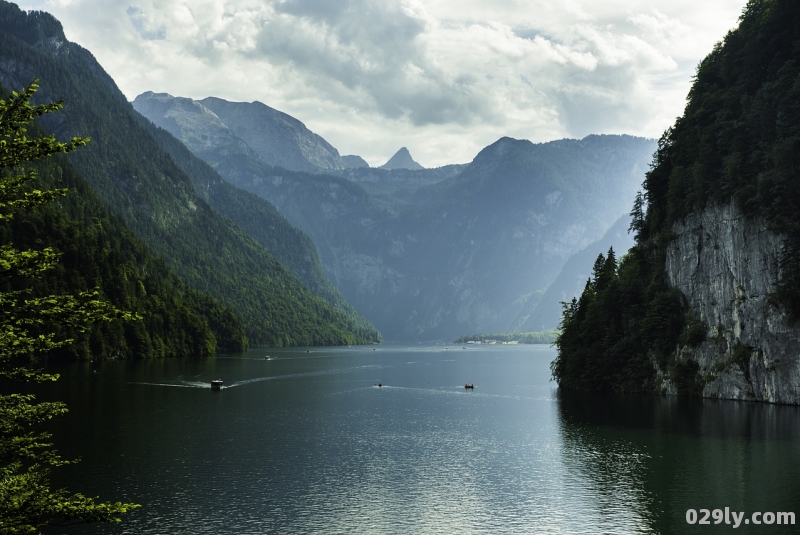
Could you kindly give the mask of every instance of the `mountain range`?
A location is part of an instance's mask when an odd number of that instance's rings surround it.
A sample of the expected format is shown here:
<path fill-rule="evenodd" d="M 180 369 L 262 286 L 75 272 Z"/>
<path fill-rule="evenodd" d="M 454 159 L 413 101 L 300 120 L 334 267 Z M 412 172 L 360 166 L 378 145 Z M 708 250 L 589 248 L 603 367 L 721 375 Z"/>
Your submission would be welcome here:
<path fill-rule="evenodd" d="M 44 100 L 66 99 L 64 109 L 58 116 L 40 122 L 42 127 L 62 138 L 89 136 L 93 142 L 70 157 L 71 164 L 94 189 L 105 207 L 167 264 L 188 286 L 215 298 L 241 318 L 247 337 L 253 345 L 337 344 L 380 341 L 380 335 L 370 323 L 352 309 L 324 277 L 312 244 L 264 201 L 230 186 L 173 139 L 177 154 L 183 151 L 181 165 L 159 146 L 157 129 L 135 112 L 115 84 L 89 52 L 66 39 L 59 22 L 47 13 L 22 11 L 14 5 L 3 1 L 0 5 L 0 83 L 7 88 L 22 88 L 38 77 L 43 81 L 37 98 Z M 259 237 L 253 237 L 217 209 L 224 204 L 227 212 L 250 222 L 251 229 L 258 229 Z M 295 270 L 306 277 L 302 281 L 276 258 L 276 254 L 293 260 Z M 202 195 L 211 197 L 218 208 L 211 207 Z M 189 176 L 183 169 L 203 169 Z M 315 284 L 327 287 L 315 295 Z M 273 243 L 275 255 L 266 247 Z"/>
<path fill-rule="evenodd" d="M 314 240 L 326 273 L 347 299 L 389 338 L 407 340 L 446 340 L 467 332 L 494 332 L 516 328 L 532 315 L 545 288 L 556 278 L 562 265 L 574 253 L 598 239 L 623 214 L 627 212 L 655 147 L 655 141 L 627 136 L 590 136 L 582 140 L 564 140 L 541 144 L 504 137 L 480 152 L 471 163 L 430 169 L 400 167 L 414 161 L 406 149 L 391 158 L 400 168 L 350 168 L 310 173 L 272 166 L 242 138 L 212 137 L 221 121 L 230 133 L 243 131 L 232 115 L 219 116 L 187 103 L 190 99 L 149 92 L 135 98 L 132 105 L 155 124 L 165 128 L 229 182 L 272 203 L 280 213 Z M 260 103 L 237 103 L 243 109 L 251 108 L 256 116 Z"/>
<path fill-rule="evenodd" d="M 357 155 L 341 156 L 335 148 L 296 119 L 259 102 L 239 103 L 212 97 L 196 100 L 147 91 L 130 104 L 88 51 L 66 40 L 59 22 L 43 12 L 23 12 L 4 1 L 0 21 L 0 84 L 19 88 L 35 77 L 43 79 L 40 99 L 67 98 L 61 118 L 41 121 L 43 127 L 61 137 L 89 134 L 95 141 L 71 157 L 71 164 L 94 189 L 103 205 L 190 287 L 215 298 L 239 317 L 252 345 L 348 343 L 380 341 L 379 328 L 392 340 L 450 340 L 464 333 L 508 331 L 540 320 L 541 301 L 569 257 L 597 240 L 628 210 L 655 147 L 655 141 L 627 136 L 598 136 L 541 143 L 503 137 L 483 150 L 469 163 L 423 169 L 404 147 L 381 168 L 371 168 Z"/>

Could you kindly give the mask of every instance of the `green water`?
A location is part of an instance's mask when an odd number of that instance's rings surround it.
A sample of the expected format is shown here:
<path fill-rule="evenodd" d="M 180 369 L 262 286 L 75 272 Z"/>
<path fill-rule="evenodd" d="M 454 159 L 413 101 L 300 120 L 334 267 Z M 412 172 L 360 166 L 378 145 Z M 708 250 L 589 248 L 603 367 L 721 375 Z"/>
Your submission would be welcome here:
<path fill-rule="evenodd" d="M 172 360 L 74 365 L 61 368 L 62 379 L 39 393 L 42 398 L 67 400 L 71 413 L 54 424 L 57 444 L 66 456 L 82 456 L 81 464 L 58 470 L 58 483 L 109 500 L 131 500 L 144 505 L 118 525 L 69 528 L 64 533 L 795 533 L 800 526 L 712 524 L 686 524 L 686 509 L 725 509 L 736 512 L 800 512 L 800 411 L 796 407 L 645 396 L 564 395 L 550 382 L 549 365 L 555 352 L 547 346 L 480 346 L 430 347 L 382 346 L 373 347 L 254 350 L 244 355 L 202 360 Z M 213 393 L 209 381 L 222 377 L 227 387 Z"/>

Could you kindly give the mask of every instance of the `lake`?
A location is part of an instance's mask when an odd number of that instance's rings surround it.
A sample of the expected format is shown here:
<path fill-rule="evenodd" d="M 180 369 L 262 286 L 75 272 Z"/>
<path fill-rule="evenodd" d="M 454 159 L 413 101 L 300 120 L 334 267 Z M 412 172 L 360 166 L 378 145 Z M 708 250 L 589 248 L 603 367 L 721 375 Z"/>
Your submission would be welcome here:
<path fill-rule="evenodd" d="M 716 509 L 745 512 L 800 512 L 800 411 L 797 407 L 651 396 L 620 396 L 561 393 L 550 379 L 549 365 L 556 353 L 549 346 L 385 346 L 369 347 L 255 349 L 244 354 L 197 360 L 118 361 L 50 367 L 63 375 L 58 382 L 39 389 L 40 399 L 66 400 L 71 412 L 51 425 L 63 456 L 84 458 L 78 465 L 56 470 L 56 483 L 102 499 L 134 501 L 144 505 L 117 525 L 79 526 L 56 531 L 67 533 L 200 534 L 331 533 L 730 533 L 733 524 L 687 525 L 686 510 Z M 733 533 L 797 533 L 799 526 L 741 524 Z M 222 391 L 210 390 L 211 379 L 225 380 Z"/>

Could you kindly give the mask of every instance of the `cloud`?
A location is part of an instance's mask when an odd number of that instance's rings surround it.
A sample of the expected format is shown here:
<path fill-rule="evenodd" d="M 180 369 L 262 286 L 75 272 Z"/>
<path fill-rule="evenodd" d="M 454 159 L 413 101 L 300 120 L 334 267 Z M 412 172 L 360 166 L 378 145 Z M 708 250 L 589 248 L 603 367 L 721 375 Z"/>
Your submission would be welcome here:
<path fill-rule="evenodd" d="M 637 0 L 598 2 L 532 0 L 338 0 L 22 0 L 20 6 L 49 10 L 64 23 L 67 36 L 90 49 L 130 99 L 147 89 L 196 98 L 212 95 L 232 100 L 258 100 L 297 117 L 344 152 L 360 154 L 373 164 L 382 163 L 401 146 L 408 146 L 416 159 L 429 166 L 470 160 L 480 148 L 505 135 L 541 141 L 562 137 L 581 137 L 590 133 L 627 133 L 657 137 L 680 113 L 695 65 L 736 21 L 745 1 Z"/>
<path fill-rule="evenodd" d="M 166 29 L 164 25 L 152 26 L 148 25 L 142 9 L 134 6 L 129 6 L 126 12 L 132 25 L 143 39 L 148 40 L 163 40 L 166 36 Z"/>

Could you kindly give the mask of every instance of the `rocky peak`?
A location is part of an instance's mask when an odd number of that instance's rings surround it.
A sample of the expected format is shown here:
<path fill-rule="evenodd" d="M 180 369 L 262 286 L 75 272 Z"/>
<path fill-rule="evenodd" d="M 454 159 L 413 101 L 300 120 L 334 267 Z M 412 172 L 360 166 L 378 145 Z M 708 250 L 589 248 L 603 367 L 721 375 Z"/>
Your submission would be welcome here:
<path fill-rule="evenodd" d="M 357 155 L 343 155 L 341 158 L 347 168 L 370 168 L 369 164 L 364 159 Z"/>
<path fill-rule="evenodd" d="M 230 102 L 220 98 L 209 97 L 199 102 L 211 110 L 240 138 L 267 164 L 297 171 L 317 172 L 330 169 L 335 170 L 347 168 L 336 149 L 320 136 L 308 129 L 302 122 L 291 116 L 257 101 L 249 103 L 237 102 Z"/>
<path fill-rule="evenodd" d="M 211 164 L 216 163 L 221 157 L 236 154 L 255 156 L 246 144 L 225 125 L 216 114 L 201 103 L 192 99 L 183 97 L 174 97 L 166 93 L 156 93 L 148 91 L 139 95 L 132 103 L 134 108 L 156 125 L 171 133 L 202 159 Z"/>
<path fill-rule="evenodd" d="M 403 147 L 395 153 L 385 164 L 379 167 L 381 169 L 406 169 L 415 170 L 424 169 L 424 167 L 414 160 L 406 147 Z"/>

